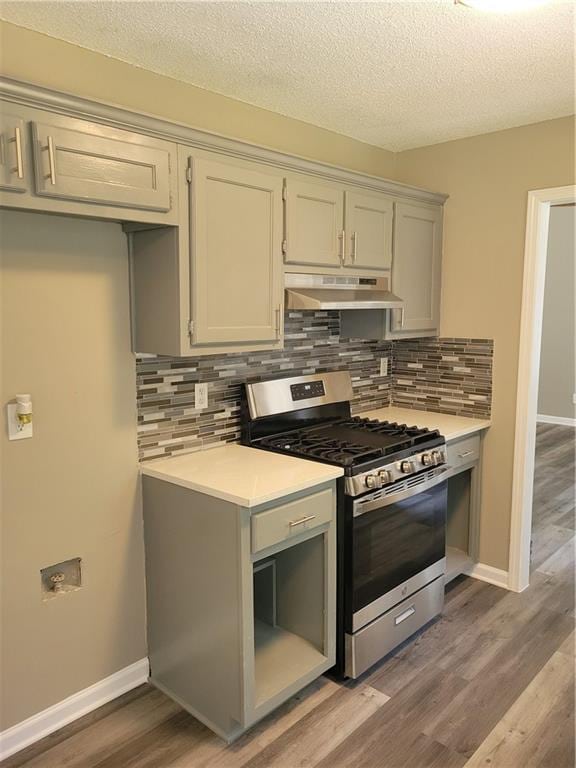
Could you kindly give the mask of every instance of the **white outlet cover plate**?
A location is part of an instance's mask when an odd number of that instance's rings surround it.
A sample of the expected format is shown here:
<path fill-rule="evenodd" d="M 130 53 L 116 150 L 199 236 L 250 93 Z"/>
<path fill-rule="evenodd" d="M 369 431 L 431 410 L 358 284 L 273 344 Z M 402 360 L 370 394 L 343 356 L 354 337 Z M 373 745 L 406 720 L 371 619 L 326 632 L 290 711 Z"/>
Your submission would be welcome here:
<path fill-rule="evenodd" d="M 9 440 L 18 440 L 32 438 L 33 434 L 33 427 L 32 423 L 21 426 L 17 418 L 17 404 L 9 404 L 6 406 L 7 410 L 7 420 L 8 436 Z"/>
<path fill-rule="evenodd" d="M 195 409 L 202 409 L 208 407 L 208 383 L 203 383 L 201 384 L 195 384 Z"/>
<path fill-rule="evenodd" d="M 380 359 L 380 375 L 383 376 L 387 376 L 388 374 L 388 358 L 386 357 Z"/>

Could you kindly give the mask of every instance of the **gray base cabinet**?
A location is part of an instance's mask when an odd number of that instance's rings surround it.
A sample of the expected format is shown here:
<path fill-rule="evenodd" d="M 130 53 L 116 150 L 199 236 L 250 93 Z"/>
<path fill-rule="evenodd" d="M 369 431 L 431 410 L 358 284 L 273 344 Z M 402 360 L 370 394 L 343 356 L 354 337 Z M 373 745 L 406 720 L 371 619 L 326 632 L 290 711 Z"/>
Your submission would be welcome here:
<path fill-rule="evenodd" d="M 335 624 L 336 580 L 335 535 L 336 492 L 334 482 L 250 510 L 155 478 L 143 477 L 150 682 L 168 695 L 228 742 L 234 739 L 329 668 L 335 663 Z"/>
<path fill-rule="evenodd" d="M 478 560 L 478 554 L 481 456 L 481 435 L 476 434 L 447 443 L 447 462 L 451 468 L 448 483 L 448 493 L 446 567 L 446 584 L 458 576 L 468 572 Z"/>

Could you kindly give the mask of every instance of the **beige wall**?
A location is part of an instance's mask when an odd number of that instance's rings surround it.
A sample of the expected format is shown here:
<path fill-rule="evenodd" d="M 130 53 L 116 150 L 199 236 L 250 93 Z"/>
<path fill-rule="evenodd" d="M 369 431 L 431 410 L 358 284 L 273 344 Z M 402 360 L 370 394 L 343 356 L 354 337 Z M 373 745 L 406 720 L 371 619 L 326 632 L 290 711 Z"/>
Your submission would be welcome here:
<path fill-rule="evenodd" d="M 576 392 L 575 373 L 576 340 L 575 335 L 575 260 L 576 207 L 558 206 L 551 208 L 547 258 L 538 401 L 538 414 L 574 419 L 575 409 L 572 399 Z"/>
<path fill-rule="evenodd" d="M 10 443 L 3 428 L 0 440 L 2 483 L 2 632 L 0 730 L 10 726 L 146 656 L 142 520 L 138 484 L 136 437 L 135 364 L 130 350 L 127 242 L 120 225 L 30 213 L 0 211 L 1 282 L 1 401 L 3 406 L 19 392 L 32 393 L 34 410 L 34 438 Z M 40 589 L 40 568 L 78 555 L 84 562 L 84 587 L 43 604 Z"/>
<path fill-rule="evenodd" d="M 395 154 L 330 131 L 135 67 L 120 61 L 5 22 L 0 22 L 0 72 L 4 75 L 36 84 L 111 103 L 187 124 L 191 126 L 309 158 L 380 176 L 393 178 Z"/>
<path fill-rule="evenodd" d="M 493 425 L 487 434 L 482 492 L 481 562 L 506 570 L 508 561 L 509 534 L 518 352 L 527 194 L 528 190 L 574 184 L 574 122 L 570 117 L 403 152 L 397 157 L 397 178 L 402 181 L 441 190 L 450 195 L 445 211 L 443 282 L 441 333 L 446 336 L 493 338 L 495 343 L 493 409 Z"/>

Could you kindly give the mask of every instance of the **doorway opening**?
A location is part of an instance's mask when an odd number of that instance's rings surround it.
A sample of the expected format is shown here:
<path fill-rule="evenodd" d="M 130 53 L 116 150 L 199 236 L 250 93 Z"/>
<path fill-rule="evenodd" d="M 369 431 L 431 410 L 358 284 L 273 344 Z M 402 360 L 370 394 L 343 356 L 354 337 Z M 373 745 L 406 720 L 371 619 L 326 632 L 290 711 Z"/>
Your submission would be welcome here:
<path fill-rule="evenodd" d="M 549 238 L 551 207 L 568 206 L 576 203 L 576 186 L 560 187 L 528 192 L 528 201 L 518 376 L 515 443 L 509 563 L 509 589 L 520 592 L 527 588 L 530 581 L 530 560 L 533 514 L 533 491 L 547 493 L 534 480 L 541 351 L 544 311 L 545 285 Z M 554 434 L 546 440 L 544 428 L 539 452 L 540 471 L 547 452 L 546 444 L 555 439 Z M 575 259 L 573 250 L 569 257 Z"/>

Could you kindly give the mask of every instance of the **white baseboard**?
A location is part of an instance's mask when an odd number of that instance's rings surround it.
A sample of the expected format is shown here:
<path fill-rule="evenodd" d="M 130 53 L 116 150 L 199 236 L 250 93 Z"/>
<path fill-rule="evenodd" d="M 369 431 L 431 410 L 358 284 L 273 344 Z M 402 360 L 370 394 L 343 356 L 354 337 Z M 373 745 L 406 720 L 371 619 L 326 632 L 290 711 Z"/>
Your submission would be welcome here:
<path fill-rule="evenodd" d="M 566 426 L 576 427 L 576 418 L 572 418 L 539 414 L 538 413 L 536 419 L 538 423 L 545 423 Z"/>
<path fill-rule="evenodd" d="M 0 761 L 17 752 L 128 691 L 146 682 L 149 674 L 148 658 L 144 658 L 77 693 L 0 733 Z"/>
<path fill-rule="evenodd" d="M 508 589 L 509 577 L 508 571 L 499 569 L 482 563 L 476 563 L 466 573 L 473 578 L 501 587 Z"/>

